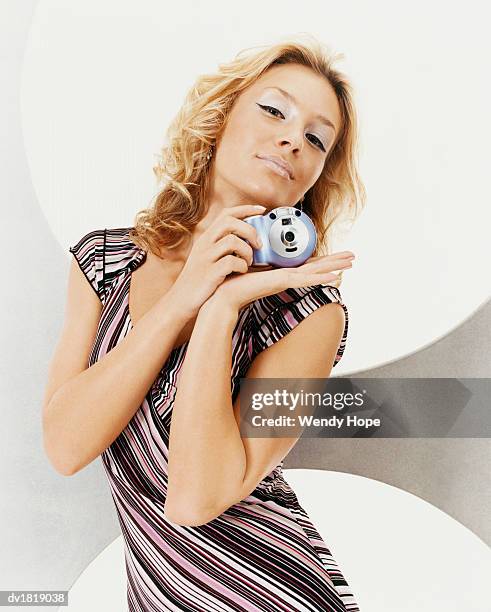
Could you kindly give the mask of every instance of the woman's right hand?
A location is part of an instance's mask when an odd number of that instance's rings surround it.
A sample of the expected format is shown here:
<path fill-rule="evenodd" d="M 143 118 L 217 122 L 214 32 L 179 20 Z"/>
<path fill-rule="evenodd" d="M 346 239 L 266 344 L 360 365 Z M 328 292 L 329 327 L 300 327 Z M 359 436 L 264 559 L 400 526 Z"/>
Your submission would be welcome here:
<path fill-rule="evenodd" d="M 233 272 L 246 273 L 252 264 L 253 258 L 252 244 L 256 249 L 261 247 L 256 229 L 242 218 L 264 213 L 266 207 L 254 205 L 241 205 L 224 208 L 213 222 L 194 243 L 187 260 L 174 284 L 170 290 L 172 296 L 182 308 L 181 312 L 191 319 L 197 315 L 202 305 L 215 291 L 218 286 L 223 283 L 228 274 Z"/>

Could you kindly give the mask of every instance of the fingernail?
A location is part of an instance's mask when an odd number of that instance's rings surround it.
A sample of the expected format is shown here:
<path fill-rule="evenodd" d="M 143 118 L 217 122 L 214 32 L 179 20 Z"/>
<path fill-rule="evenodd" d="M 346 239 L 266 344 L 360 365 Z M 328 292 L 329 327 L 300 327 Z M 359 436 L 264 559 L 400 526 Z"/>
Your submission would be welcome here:
<path fill-rule="evenodd" d="M 261 205 L 255 205 L 256 208 L 265 210 L 266 208 L 265 206 Z"/>

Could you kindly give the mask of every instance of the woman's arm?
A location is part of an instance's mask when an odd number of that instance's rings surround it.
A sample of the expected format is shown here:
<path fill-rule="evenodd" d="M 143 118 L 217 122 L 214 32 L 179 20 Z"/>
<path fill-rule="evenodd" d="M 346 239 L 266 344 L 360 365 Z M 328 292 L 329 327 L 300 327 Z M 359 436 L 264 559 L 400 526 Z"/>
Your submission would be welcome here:
<path fill-rule="evenodd" d="M 200 311 L 182 370 L 173 408 L 169 449 L 168 489 L 165 510 L 167 517 L 177 524 L 194 526 L 203 524 L 218 516 L 229 507 L 250 495 L 257 485 L 288 453 L 295 444 L 300 434 L 283 438 L 240 438 L 240 395 L 232 407 L 231 390 L 231 337 L 238 313 L 231 306 L 217 300 L 209 300 Z M 341 304 L 324 304 L 299 324 L 287 336 L 256 356 L 247 373 L 247 378 L 328 378 L 344 330 L 345 316 Z"/>
<path fill-rule="evenodd" d="M 51 462 L 62 475 L 72 475 L 87 465 L 109 446 L 126 426 L 141 404 L 147 392 L 169 355 L 180 331 L 188 319 L 178 301 L 168 291 L 134 326 L 128 335 L 99 361 L 64 383 L 53 395 L 43 410 L 44 447 Z M 73 309 L 66 325 L 79 325 L 80 320 Z"/>
<path fill-rule="evenodd" d="M 213 519 L 233 504 L 248 496 L 266 474 L 286 456 L 297 440 L 289 438 L 251 439 L 242 440 L 239 427 L 240 403 L 231 404 L 232 335 L 240 309 L 252 300 L 281 291 L 288 287 L 306 287 L 338 278 L 329 271 L 351 267 L 352 255 L 345 252 L 313 260 L 293 270 L 281 269 L 229 277 L 200 309 L 188 347 L 174 401 L 169 444 L 168 485 L 165 513 L 171 521 L 185 525 L 200 525 Z M 256 357 L 247 373 L 248 378 L 329 377 L 345 325 L 344 307 L 330 303 L 318 308 L 315 316 L 309 316 L 296 327 L 302 327 Z M 302 355 L 301 365 L 290 356 Z"/>
<path fill-rule="evenodd" d="M 227 498 L 234 494 L 245 473 L 246 465 L 245 451 L 234 415 L 231 396 L 232 336 L 238 316 L 238 310 L 212 297 L 200 309 L 187 350 L 174 400 L 169 440 L 168 487 L 165 509 L 166 516 L 173 522 L 191 524 L 214 512 L 217 500 Z"/>

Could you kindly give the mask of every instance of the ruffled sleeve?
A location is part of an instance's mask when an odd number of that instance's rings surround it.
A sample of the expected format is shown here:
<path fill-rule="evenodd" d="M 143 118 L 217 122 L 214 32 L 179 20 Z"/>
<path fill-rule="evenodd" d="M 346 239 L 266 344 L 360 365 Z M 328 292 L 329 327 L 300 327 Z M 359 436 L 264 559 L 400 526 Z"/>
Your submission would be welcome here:
<path fill-rule="evenodd" d="M 79 266 L 92 288 L 103 304 L 105 303 L 104 279 L 104 257 L 106 229 L 94 230 L 82 236 L 78 242 L 68 249 L 74 256 Z"/>
<path fill-rule="evenodd" d="M 253 304 L 252 313 L 253 319 L 252 323 L 254 356 L 256 355 L 282 338 L 304 319 L 322 305 L 337 302 L 343 307 L 345 315 L 345 324 L 343 334 L 334 360 L 333 367 L 337 365 L 342 357 L 345 349 L 348 331 L 348 311 L 339 291 L 336 287 L 327 285 L 317 285 L 303 288 L 290 288 L 276 294 L 256 300 Z"/>

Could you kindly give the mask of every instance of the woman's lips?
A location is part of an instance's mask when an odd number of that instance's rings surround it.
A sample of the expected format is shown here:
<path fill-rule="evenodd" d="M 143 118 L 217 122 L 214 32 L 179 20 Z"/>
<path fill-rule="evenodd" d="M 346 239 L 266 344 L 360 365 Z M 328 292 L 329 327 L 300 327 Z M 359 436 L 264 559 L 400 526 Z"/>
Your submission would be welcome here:
<path fill-rule="evenodd" d="M 258 158 L 259 160 L 265 164 L 270 168 L 277 174 L 287 179 L 287 180 L 291 180 L 289 173 L 282 167 L 278 164 L 268 159 Z"/>

